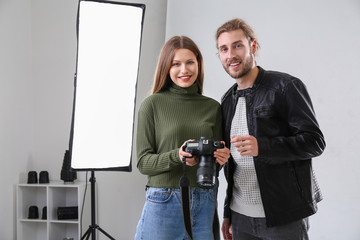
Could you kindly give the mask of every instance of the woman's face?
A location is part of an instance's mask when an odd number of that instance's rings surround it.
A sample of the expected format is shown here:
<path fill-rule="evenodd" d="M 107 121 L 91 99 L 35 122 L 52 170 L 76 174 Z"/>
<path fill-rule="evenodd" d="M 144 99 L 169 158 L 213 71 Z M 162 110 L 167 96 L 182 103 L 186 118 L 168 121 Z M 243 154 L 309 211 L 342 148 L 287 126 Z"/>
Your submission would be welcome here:
<path fill-rule="evenodd" d="M 189 87 L 194 84 L 197 78 L 198 74 L 198 62 L 194 53 L 191 51 L 187 49 L 176 49 L 175 53 L 169 73 L 172 80 L 175 84 L 179 86 L 184 88 Z"/>

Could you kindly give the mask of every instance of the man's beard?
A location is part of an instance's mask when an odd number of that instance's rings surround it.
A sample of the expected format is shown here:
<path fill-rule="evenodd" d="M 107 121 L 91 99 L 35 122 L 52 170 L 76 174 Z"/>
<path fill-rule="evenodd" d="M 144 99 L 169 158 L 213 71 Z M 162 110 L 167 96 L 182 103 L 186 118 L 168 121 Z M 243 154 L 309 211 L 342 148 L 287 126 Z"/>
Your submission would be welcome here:
<path fill-rule="evenodd" d="M 248 74 L 253 67 L 254 58 L 252 54 L 250 54 L 250 56 L 244 59 L 246 60 L 240 62 L 244 64 L 242 65 L 244 66 L 242 70 L 238 72 L 231 72 L 230 68 L 229 67 L 230 63 L 235 61 L 239 61 L 239 59 L 235 58 L 229 61 L 224 65 L 223 66 L 225 70 L 232 78 L 237 79 L 244 77 L 247 73 Z"/>

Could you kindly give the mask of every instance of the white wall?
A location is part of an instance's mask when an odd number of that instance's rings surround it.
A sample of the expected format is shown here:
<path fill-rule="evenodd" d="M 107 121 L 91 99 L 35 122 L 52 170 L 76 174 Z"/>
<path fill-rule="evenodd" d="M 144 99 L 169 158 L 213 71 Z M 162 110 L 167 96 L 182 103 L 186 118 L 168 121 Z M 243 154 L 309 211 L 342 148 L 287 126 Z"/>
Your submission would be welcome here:
<path fill-rule="evenodd" d="M 29 21 L 31 16 L 30 11 L 30 3 L 24 0 L 17 1 L 0 1 L 0 109 L 0 161 L 1 165 L 0 180 L 0 188 L 1 192 L 0 205 L 1 218 L 0 223 L 1 228 L 0 235 L 0 239 L 13 239 L 15 232 L 15 189 L 14 185 L 19 182 L 19 173 L 25 170 L 27 164 L 31 162 L 32 137 L 33 107 L 32 79 L 28 77 L 32 74 L 30 65 L 31 61 L 31 28 Z"/>
<path fill-rule="evenodd" d="M 138 89 L 138 104 L 149 93 L 158 54 L 165 38 L 179 34 L 191 36 L 198 44 L 205 58 L 205 79 L 204 94 L 219 100 L 225 90 L 234 82 L 223 70 L 216 56 L 214 33 L 219 25 L 235 16 L 245 18 L 254 27 L 262 47 L 258 60 L 259 64 L 265 68 L 287 72 L 299 77 L 305 82 L 312 97 L 317 116 L 327 141 L 327 148 L 324 154 L 314 160 L 315 169 L 325 198 L 319 205 L 319 212 L 311 218 L 311 239 L 332 240 L 342 239 L 355 240 L 360 238 L 360 222 L 358 218 L 360 197 L 359 176 L 360 165 L 356 151 L 359 146 L 359 129 L 356 124 L 359 120 L 360 90 L 358 72 L 360 59 L 360 2 L 356 0 L 333 1 L 319 0 L 306 0 L 294 2 L 283 0 L 262 1 L 238 0 L 201 0 L 163 1 L 137 0 L 146 4 L 144 31 Z M 1 224 L 0 239 L 15 239 L 16 224 L 15 217 L 15 184 L 26 180 L 26 173 L 31 170 L 48 170 L 53 181 L 59 179 L 64 151 L 68 149 L 73 96 L 73 76 L 75 68 L 76 45 L 75 26 L 77 0 L 0 0 L 0 160 L 2 165 L 0 179 L 1 196 L 0 200 Z M 139 174 L 133 161 L 133 173 L 113 172 L 97 172 L 98 196 L 98 222 L 101 227 L 117 239 L 132 239 L 144 200 L 145 177 Z M 222 177 L 219 205 L 223 203 L 225 182 Z M 78 178 L 85 180 L 85 173 L 80 173 Z M 105 239 L 101 234 L 100 239 Z"/>
<path fill-rule="evenodd" d="M 0 178 L 1 199 L 0 197 L 1 225 L 0 239 L 16 239 L 16 206 L 15 185 L 20 182 L 26 182 L 28 171 L 34 170 L 38 172 L 45 170 L 49 172 L 50 180 L 59 180 L 64 154 L 69 145 L 74 85 L 74 76 L 76 64 L 76 28 L 77 0 L 0 0 L 0 113 L 0 156 L 2 167 Z M 97 223 L 107 232 L 117 239 L 132 239 L 144 202 L 146 178 L 137 172 L 135 159 L 132 173 L 116 172 L 97 172 L 96 177 L 98 189 L 98 219 Z M 159 1 L 138 0 L 133 2 L 146 4 L 142 49 L 138 82 L 138 92 L 137 101 L 140 102 L 148 94 L 151 87 L 158 54 L 165 38 L 165 27 L 167 2 L 163 0 Z M 78 172 L 78 179 L 85 181 L 85 172 Z M 100 233 L 98 239 L 107 239 Z"/>
<path fill-rule="evenodd" d="M 167 38 L 178 34 L 187 35 L 196 41 L 204 54 L 205 72 L 204 94 L 219 100 L 223 93 L 235 82 L 224 71 L 216 55 L 215 40 L 214 36 L 217 28 L 226 21 L 236 17 L 241 17 L 248 21 L 253 27 L 258 36 L 261 48 L 257 61 L 263 68 L 287 72 L 302 79 L 307 86 L 312 98 L 318 120 L 325 136 L 327 147 L 323 155 L 314 159 L 314 167 L 325 199 L 319 204 L 319 210 L 317 214 L 310 218 L 310 238 L 317 240 L 335 240 L 339 239 L 354 240 L 360 239 L 360 222 L 358 218 L 360 211 L 360 190 L 359 186 L 360 178 L 360 163 L 357 151 L 360 145 L 360 129 L 357 124 L 360 118 L 360 85 L 358 72 L 360 65 L 360 9 L 360 2 L 356 0 L 333 1 L 323 0 L 309 0 L 297 1 L 279 0 L 265 1 L 235 0 L 191 0 L 173 1 L 169 0 L 168 5 L 167 29 L 166 34 Z M 223 177 L 220 181 L 219 205 L 223 204 L 225 181 Z"/>

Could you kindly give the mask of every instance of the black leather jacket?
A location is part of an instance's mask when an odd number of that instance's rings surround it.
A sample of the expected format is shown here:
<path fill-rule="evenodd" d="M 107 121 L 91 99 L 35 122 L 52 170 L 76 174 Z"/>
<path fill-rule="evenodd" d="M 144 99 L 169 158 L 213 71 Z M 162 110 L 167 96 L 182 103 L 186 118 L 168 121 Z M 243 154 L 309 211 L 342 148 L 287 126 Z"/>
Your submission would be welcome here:
<path fill-rule="evenodd" d="M 317 211 L 317 202 L 321 200 L 321 193 L 314 189 L 314 177 L 312 167 L 312 158 L 321 155 L 325 148 L 325 141 L 316 119 L 310 97 L 304 84 L 299 79 L 284 73 L 267 71 L 259 67 L 259 73 L 252 88 L 237 91 L 237 84 L 234 84 L 222 98 L 222 110 L 224 122 L 224 130 L 226 146 L 230 149 L 230 134 L 231 124 L 237 103 L 238 96 L 246 96 L 247 123 L 250 135 L 257 137 L 259 153 L 254 159 L 255 167 L 268 227 L 284 224 L 310 216 Z M 233 175 L 236 166 L 231 156 L 224 168 L 225 175 L 228 182 L 224 210 L 224 218 L 230 218 L 230 202 L 232 198 L 233 184 Z"/>

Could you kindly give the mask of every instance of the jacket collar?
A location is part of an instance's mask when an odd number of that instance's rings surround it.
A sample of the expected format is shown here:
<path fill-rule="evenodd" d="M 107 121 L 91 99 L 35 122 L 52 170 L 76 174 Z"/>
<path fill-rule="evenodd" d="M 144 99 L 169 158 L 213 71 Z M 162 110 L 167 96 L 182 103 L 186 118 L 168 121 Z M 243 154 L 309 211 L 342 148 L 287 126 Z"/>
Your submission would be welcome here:
<path fill-rule="evenodd" d="M 231 94 L 233 98 L 243 97 L 248 95 L 255 91 L 261 84 L 263 77 L 265 73 L 265 70 L 259 66 L 257 66 L 259 70 L 259 72 L 252 87 L 250 88 L 239 90 L 236 82 L 223 97 L 225 97 L 230 94 Z"/>

